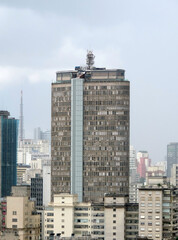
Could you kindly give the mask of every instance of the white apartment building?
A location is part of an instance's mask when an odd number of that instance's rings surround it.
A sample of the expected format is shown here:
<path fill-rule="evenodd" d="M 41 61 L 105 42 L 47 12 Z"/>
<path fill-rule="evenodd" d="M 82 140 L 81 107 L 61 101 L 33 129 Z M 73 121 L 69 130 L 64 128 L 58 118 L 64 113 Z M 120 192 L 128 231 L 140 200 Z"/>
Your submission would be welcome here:
<path fill-rule="evenodd" d="M 112 240 L 131 240 L 135 239 L 138 234 L 138 204 L 136 205 L 128 203 L 128 197 L 117 195 L 106 194 L 103 203 L 90 203 L 78 202 L 78 198 L 77 195 L 65 194 L 54 195 L 54 203 L 50 203 L 44 210 L 44 232 L 43 239 L 49 239 L 51 233 L 55 236 L 60 235 L 60 239 L 69 239 L 72 235 L 76 239 L 96 239 L 105 240 L 103 239 Z"/>
<path fill-rule="evenodd" d="M 164 239 L 165 240 L 171 240 L 175 239 L 178 235 L 178 230 L 177 226 L 178 218 L 177 211 L 178 213 L 178 193 L 176 188 L 169 186 L 169 184 L 165 182 L 165 178 L 157 177 L 149 179 L 149 185 L 143 186 L 139 189 L 139 237 L 146 237 L 149 239 L 160 240 Z"/>
<path fill-rule="evenodd" d="M 171 179 L 170 177 L 171 184 L 178 188 L 178 164 L 173 164 L 171 171 Z"/>
<path fill-rule="evenodd" d="M 17 155 L 17 161 L 20 165 L 20 163 L 25 164 L 30 164 L 32 156 L 34 153 L 38 153 L 49 154 L 50 152 L 50 142 L 47 140 L 41 140 L 27 139 L 23 139 L 23 140 L 19 142 L 19 145 Z"/>

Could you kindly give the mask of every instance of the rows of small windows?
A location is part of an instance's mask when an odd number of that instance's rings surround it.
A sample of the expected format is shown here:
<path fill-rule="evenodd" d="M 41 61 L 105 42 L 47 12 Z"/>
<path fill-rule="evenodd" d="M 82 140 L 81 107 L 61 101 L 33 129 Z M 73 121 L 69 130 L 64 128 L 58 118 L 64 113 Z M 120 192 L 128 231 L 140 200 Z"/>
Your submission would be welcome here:
<path fill-rule="evenodd" d="M 118 89 L 127 90 L 129 89 L 129 86 L 128 85 L 124 86 L 119 83 L 120 84 L 116 84 L 112 85 L 114 84 L 110 85 L 112 84 L 102 85 L 87 85 L 89 84 L 84 85 L 84 89 L 89 90 L 103 90 L 108 89 L 108 90 L 112 89 L 114 90 Z"/>

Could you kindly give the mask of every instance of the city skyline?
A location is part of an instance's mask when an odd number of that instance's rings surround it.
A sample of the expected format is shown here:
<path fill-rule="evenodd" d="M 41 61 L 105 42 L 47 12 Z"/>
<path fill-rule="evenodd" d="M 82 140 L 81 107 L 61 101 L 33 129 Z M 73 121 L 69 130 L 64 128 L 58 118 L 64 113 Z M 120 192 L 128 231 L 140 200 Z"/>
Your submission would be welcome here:
<path fill-rule="evenodd" d="M 177 12 L 178 4 L 175 0 L 170 2 L 164 1 L 146 1 L 142 2 L 137 0 L 133 2 L 127 0 L 123 3 L 114 1 L 108 2 L 104 1 L 93 4 L 84 3 L 80 1 L 73 3 L 66 1 L 60 5 L 57 0 L 50 4 L 32 1 L 25 3 L 21 1 L 16 2 L 10 1 L 1 1 L 0 5 L 1 19 L 0 30 L 1 57 L 0 64 L 0 84 L 0 106 L 1 110 L 9 110 L 14 118 L 19 118 L 20 106 L 20 93 L 23 89 L 24 111 L 24 125 L 26 136 L 32 138 L 34 128 L 39 127 L 45 130 L 50 128 L 50 117 L 51 113 L 50 102 L 50 83 L 55 80 L 55 72 L 59 70 L 73 69 L 75 64 L 84 65 L 87 49 L 92 49 L 96 57 L 96 66 L 109 68 L 113 67 L 126 69 L 126 77 L 131 83 L 131 144 L 138 150 L 147 150 L 153 162 L 163 160 L 166 155 L 167 145 L 171 142 L 178 142 L 176 134 L 178 129 L 177 122 L 177 114 L 174 109 L 178 102 L 177 95 L 176 63 L 178 35 L 176 31 L 178 20 Z M 108 10 L 112 14 L 112 18 L 106 19 Z M 86 9 L 89 11 L 78 11 L 79 4 L 81 9 Z"/>

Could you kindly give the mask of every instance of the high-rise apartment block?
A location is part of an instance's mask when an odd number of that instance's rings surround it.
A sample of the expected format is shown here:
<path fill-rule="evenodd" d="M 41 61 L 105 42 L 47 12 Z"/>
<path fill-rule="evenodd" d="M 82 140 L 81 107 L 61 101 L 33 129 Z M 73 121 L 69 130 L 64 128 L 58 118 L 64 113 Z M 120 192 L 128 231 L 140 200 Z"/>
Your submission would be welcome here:
<path fill-rule="evenodd" d="M 78 194 L 80 201 L 103 201 L 104 193 L 116 193 L 129 194 L 129 103 L 130 99 L 129 94 L 129 81 L 125 81 L 125 71 L 120 69 L 90 68 L 84 69 L 77 66 L 74 71 L 61 71 L 56 73 L 56 82 L 52 84 L 52 121 L 51 130 L 52 142 L 51 153 L 52 157 L 51 176 L 51 183 L 52 199 L 54 194 L 63 193 L 67 193 Z"/>
<path fill-rule="evenodd" d="M 173 165 L 174 164 L 178 164 L 178 143 L 171 143 L 167 145 L 167 177 L 171 177 L 171 169 Z"/>
<path fill-rule="evenodd" d="M 17 140 L 18 132 L 18 120 L 17 120 L 13 118 L 9 118 L 10 114 L 8 111 L 0 111 L 0 163 L 0 169 L 1 173 L 0 180 L 0 197 L 10 196 L 11 190 L 12 185 L 16 185 L 17 179 L 17 144 L 18 138 Z"/>
<path fill-rule="evenodd" d="M 139 237 L 147 237 L 148 239 L 161 240 L 163 239 L 168 240 L 172 240 L 177 239 L 178 235 L 178 230 L 177 226 L 178 220 L 178 208 L 177 204 L 178 200 L 178 192 L 176 187 L 170 186 L 166 182 L 166 178 L 162 177 L 149 177 L 149 185 L 141 187 L 139 190 Z"/>

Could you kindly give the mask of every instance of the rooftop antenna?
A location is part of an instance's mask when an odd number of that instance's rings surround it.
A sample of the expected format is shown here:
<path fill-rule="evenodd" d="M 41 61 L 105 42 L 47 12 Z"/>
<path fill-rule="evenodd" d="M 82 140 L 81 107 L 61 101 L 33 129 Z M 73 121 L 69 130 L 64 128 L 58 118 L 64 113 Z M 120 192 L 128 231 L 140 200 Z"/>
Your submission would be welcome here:
<path fill-rule="evenodd" d="M 20 117 L 19 132 L 19 141 L 22 141 L 24 138 L 24 129 L 23 128 L 24 124 L 23 109 L 23 93 L 21 89 L 21 96 L 20 111 Z"/>
<path fill-rule="evenodd" d="M 87 69 L 89 69 L 89 70 L 93 68 L 94 62 L 95 57 L 92 51 L 87 51 L 87 55 L 86 60 Z"/>

